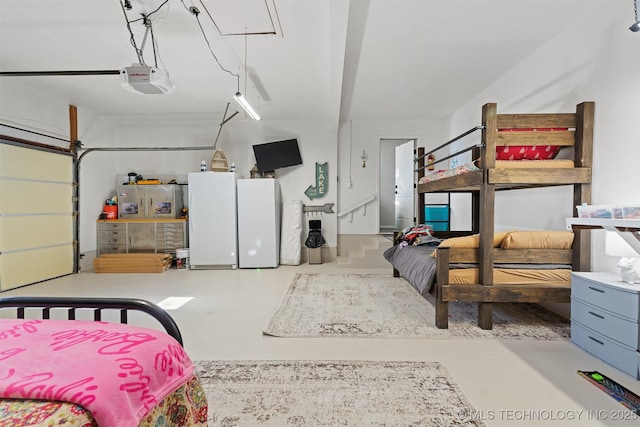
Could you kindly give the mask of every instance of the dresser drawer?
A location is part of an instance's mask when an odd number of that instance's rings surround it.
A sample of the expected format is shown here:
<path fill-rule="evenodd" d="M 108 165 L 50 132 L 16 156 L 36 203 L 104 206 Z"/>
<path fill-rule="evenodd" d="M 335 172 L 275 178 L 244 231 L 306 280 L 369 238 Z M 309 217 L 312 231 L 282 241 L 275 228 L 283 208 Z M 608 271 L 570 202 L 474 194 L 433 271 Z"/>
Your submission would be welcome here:
<path fill-rule="evenodd" d="M 157 223 L 156 226 L 157 231 L 178 231 L 182 232 L 182 231 L 184 227 L 184 223 L 167 222 L 165 223 Z"/>
<path fill-rule="evenodd" d="M 586 303 L 572 296 L 571 303 L 571 322 L 576 321 L 592 330 L 623 344 L 635 349 L 640 348 L 640 325 L 636 322 L 618 316 L 612 313 Z"/>
<path fill-rule="evenodd" d="M 126 232 L 126 225 L 127 224 L 123 223 L 118 222 L 120 223 L 99 223 L 97 224 L 97 228 L 99 232 L 104 231 L 119 231 Z"/>
<path fill-rule="evenodd" d="M 175 239 L 182 239 L 184 235 L 183 231 L 181 230 L 170 230 L 164 231 L 157 231 L 156 235 L 158 239 L 172 238 Z"/>
<path fill-rule="evenodd" d="M 635 292 L 627 289 L 622 285 L 614 287 L 608 285 L 601 280 L 598 280 L 601 276 L 595 274 L 590 276 L 589 273 L 573 273 L 571 291 L 572 296 L 604 310 L 608 310 L 616 314 L 637 322 L 639 317 L 640 307 L 640 293 L 636 290 Z"/>
<path fill-rule="evenodd" d="M 165 239 L 159 240 L 160 239 L 156 240 L 156 246 L 158 249 L 165 248 L 181 248 L 185 247 L 185 243 L 182 240 L 178 239 L 175 240 L 171 239 Z"/>
<path fill-rule="evenodd" d="M 184 242 L 178 241 L 174 242 L 170 241 L 157 241 L 156 243 L 156 247 L 158 251 L 164 251 L 171 250 L 173 253 L 176 249 L 185 247 Z"/>
<path fill-rule="evenodd" d="M 108 244 L 120 244 L 124 245 L 126 242 L 126 235 L 124 234 L 119 234 L 115 233 L 111 234 L 103 234 L 101 233 L 99 237 L 98 242 L 99 245 Z"/>
<path fill-rule="evenodd" d="M 637 379 L 640 379 L 639 365 L 640 361 L 636 350 L 618 343 L 590 329 L 576 321 L 571 321 L 571 341 L 588 352 L 609 364 L 632 376 Z"/>
<path fill-rule="evenodd" d="M 161 236 L 163 235 L 157 235 L 155 239 L 159 242 L 163 241 L 164 242 L 182 242 L 185 240 L 183 236 L 179 235 L 171 236 L 172 235 L 167 235 Z"/>
<path fill-rule="evenodd" d="M 116 230 L 110 231 L 101 230 L 98 234 L 98 238 L 101 242 L 104 239 L 110 239 L 115 238 L 126 239 L 126 234 L 125 230 L 121 231 Z"/>
<path fill-rule="evenodd" d="M 126 252 L 126 248 L 124 244 L 101 244 L 98 248 L 98 252 L 101 256 L 101 254 L 112 253 L 124 253 Z"/>

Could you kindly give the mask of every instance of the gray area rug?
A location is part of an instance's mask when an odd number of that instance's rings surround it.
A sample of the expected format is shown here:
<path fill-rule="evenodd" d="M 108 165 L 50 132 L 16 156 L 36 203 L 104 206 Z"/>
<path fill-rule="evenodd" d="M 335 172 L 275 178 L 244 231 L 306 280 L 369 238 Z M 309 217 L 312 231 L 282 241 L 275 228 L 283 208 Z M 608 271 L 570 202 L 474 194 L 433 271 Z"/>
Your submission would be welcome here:
<path fill-rule="evenodd" d="M 481 422 L 466 417 L 473 409 L 449 375 L 444 366 L 436 362 L 313 361 L 196 361 L 196 371 L 208 398 L 209 426 L 374 426 L 483 426 Z"/>
<path fill-rule="evenodd" d="M 280 307 L 270 321 L 263 334 L 278 337 L 353 337 L 376 338 L 469 338 L 504 339 L 568 340 L 570 336 L 570 321 L 535 304 L 517 303 L 494 303 L 493 330 L 482 330 L 477 325 L 477 303 L 449 303 L 449 329 L 439 329 L 435 327 L 435 308 L 432 302 L 422 297 L 404 279 L 383 275 L 355 274 L 297 274 Z"/>

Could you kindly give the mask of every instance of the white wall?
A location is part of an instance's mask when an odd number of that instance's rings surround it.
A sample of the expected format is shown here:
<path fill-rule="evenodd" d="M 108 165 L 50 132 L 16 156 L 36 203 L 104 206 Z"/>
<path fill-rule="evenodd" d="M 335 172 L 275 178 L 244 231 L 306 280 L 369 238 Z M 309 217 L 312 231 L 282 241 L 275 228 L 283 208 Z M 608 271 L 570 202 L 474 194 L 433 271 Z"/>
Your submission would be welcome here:
<path fill-rule="evenodd" d="M 199 171 L 201 159 L 209 164 L 213 155 L 213 144 L 219 128 L 217 120 L 195 116 L 185 117 L 157 117 L 137 116 L 128 118 L 116 117 L 104 117 L 96 121 L 80 135 L 86 149 L 97 147 L 202 147 L 207 149 L 201 151 L 119 152 L 94 152 L 87 154 L 81 163 L 80 186 L 81 209 L 80 236 L 81 251 L 94 250 L 96 246 L 95 221 L 101 211 L 105 199 L 115 195 L 116 175 L 134 171 L 146 178 L 162 175 L 184 176 L 190 172 Z M 255 161 L 251 145 L 297 137 L 300 148 L 303 165 L 276 170 L 276 176 L 280 182 L 283 200 L 301 200 L 308 205 L 321 205 L 325 203 L 336 203 L 337 196 L 336 179 L 337 162 L 336 151 L 336 135 L 329 130 L 330 126 L 324 122 L 283 121 L 257 122 L 244 119 L 239 115 L 224 126 L 217 147 L 222 149 L 229 163 L 234 162 L 239 178 L 248 178 Z M 308 186 L 315 185 L 315 162 L 321 163 L 328 162 L 329 168 L 328 192 L 325 197 L 311 201 L 304 193 Z M 322 215 L 323 234 L 328 246 L 337 247 L 336 215 Z M 302 238 L 306 238 L 306 228 Z"/>
<path fill-rule="evenodd" d="M 381 156 L 380 139 L 416 139 L 417 146 L 434 147 L 440 145 L 445 141 L 444 130 L 444 121 L 436 120 L 375 121 L 369 120 L 355 120 L 341 123 L 339 134 L 338 156 L 339 160 L 339 194 L 338 205 L 340 210 L 347 209 L 362 200 L 372 195 L 378 196 L 379 190 Z M 377 198 L 363 209 L 354 210 L 353 215 L 346 215 L 338 219 L 338 234 L 377 234 L 379 230 L 379 199 Z M 368 155 L 367 166 L 362 168 L 361 156 L 364 149 Z M 393 163 L 394 159 L 382 159 Z"/>
<path fill-rule="evenodd" d="M 592 204 L 629 203 L 640 203 L 640 145 L 637 140 L 640 132 L 640 35 L 627 30 L 634 18 L 627 2 L 608 2 L 591 9 L 588 13 L 566 28 L 456 112 L 450 119 L 448 130 L 452 136 L 480 123 L 481 107 L 486 102 L 497 102 L 499 113 L 544 112 L 572 112 L 581 101 L 595 101 L 595 121 Z M 496 229 L 564 229 L 566 217 L 572 216 L 572 188 L 559 187 L 554 189 L 524 190 L 500 193 L 496 197 Z M 603 231 L 593 231 L 592 270 L 597 271 L 616 271 L 615 260 L 603 254 Z"/>
<path fill-rule="evenodd" d="M 69 148 L 70 121 L 69 116 L 69 104 L 58 97 L 51 95 L 34 85 L 21 84 L 10 78 L 0 78 L 0 122 L 7 125 L 25 129 L 67 140 L 62 141 L 19 131 L 6 126 L 0 126 L 0 133 L 24 139 L 65 148 Z"/>

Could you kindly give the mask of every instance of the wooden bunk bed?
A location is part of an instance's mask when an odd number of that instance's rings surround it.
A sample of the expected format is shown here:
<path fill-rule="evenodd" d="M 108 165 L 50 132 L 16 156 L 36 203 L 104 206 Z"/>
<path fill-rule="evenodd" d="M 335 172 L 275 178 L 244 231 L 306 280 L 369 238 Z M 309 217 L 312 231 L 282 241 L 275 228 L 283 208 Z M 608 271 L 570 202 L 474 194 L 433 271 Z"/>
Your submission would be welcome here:
<path fill-rule="evenodd" d="M 471 193 L 472 217 L 472 234 L 479 234 L 479 249 L 440 247 L 436 249 L 435 282 L 430 291 L 436 301 L 436 327 L 448 328 L 448 303 L 456 301 L 478 302 L 478 325 L 483 329 L 492 329 L 493 302 L 570 302 L 570 282 L 524 284 L 504 283 L 494 284 L 494 265 L 502 263 L 535 264 L 565 264 L 577 271 L 589 270 L 589 258 L 590 238 L 588 233 L 575 232 L 571 249 L 522 248 L 518 249 L 503 249 L 494 245 L 495 191 L 566 185 L 572 185 L 574 213 L 577 205 L 591 202 L 591 175 L 594 115 L 594 102 L 585 102 L 578 105 L 574 113 L 540 114 L 498 114 L 496 103 L 485 104 L 482 109 L 481 144 L 471 149 L 476 170 L 466 170 L 462 174 L 430 180 L 424 180 L 425 158 L 436 150 L 425 154 L 424 149 L 418 151 L 419 182 L 417 186 L 418 206 L 424 206 L 425 193 Z M 526 147 L 544 146 L 573 147 L 573 160 L 561 162 L 554 160 L 497 160 L 496 147 Z M 449 272 L 453 263 L 474 263 L 478 269 L 477 283 L 465 284 L 449 284 Z M 436 235 L 443 238 L 462 234 L 458 232 Z M 419 223 L 424 224 L 424 210 L 420 208 Z M 394 276 L 400 275 L 394 264 Z"/>

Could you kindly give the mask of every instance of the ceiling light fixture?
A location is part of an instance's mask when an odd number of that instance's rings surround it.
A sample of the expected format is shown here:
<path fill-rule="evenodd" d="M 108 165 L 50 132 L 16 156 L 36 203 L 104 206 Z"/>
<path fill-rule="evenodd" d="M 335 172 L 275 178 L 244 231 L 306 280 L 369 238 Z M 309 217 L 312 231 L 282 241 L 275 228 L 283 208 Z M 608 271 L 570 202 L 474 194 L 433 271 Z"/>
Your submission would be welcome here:
<path fill-rule="evenodd" d="M 255 110 L 251 106 L 246 99 L 240 92 L 240 78 L 238 74 L 238 89 L 234 97 L 236 100 L 243 108 L 249 116 L 253 119 L 257 121 L 261 120 L 261 118 Z M 245 33 L 245 56 L 244 60 L 245 76 L 245 94 L 246 92 L 246 83 L 247 69 L 246 71 L 247 63 L 247 36 Z"/>
<path fill-rule="evenodd" d="M 237 92 L 234 97 L 236 101 L 240 104 L 249 116 L 253 119 L 258 121 L 262 119 L 261 118 L 248 102 L 244 96 L 239 92 Z"/>
<path fill-rule="evenodd" d="M 630 26 L 629 29 L 634 32 L 636 32 L 640 31 L 640 21 L 638 18 L 638 0 L 634 0 L 634 1 L 635 23 Z"/>

